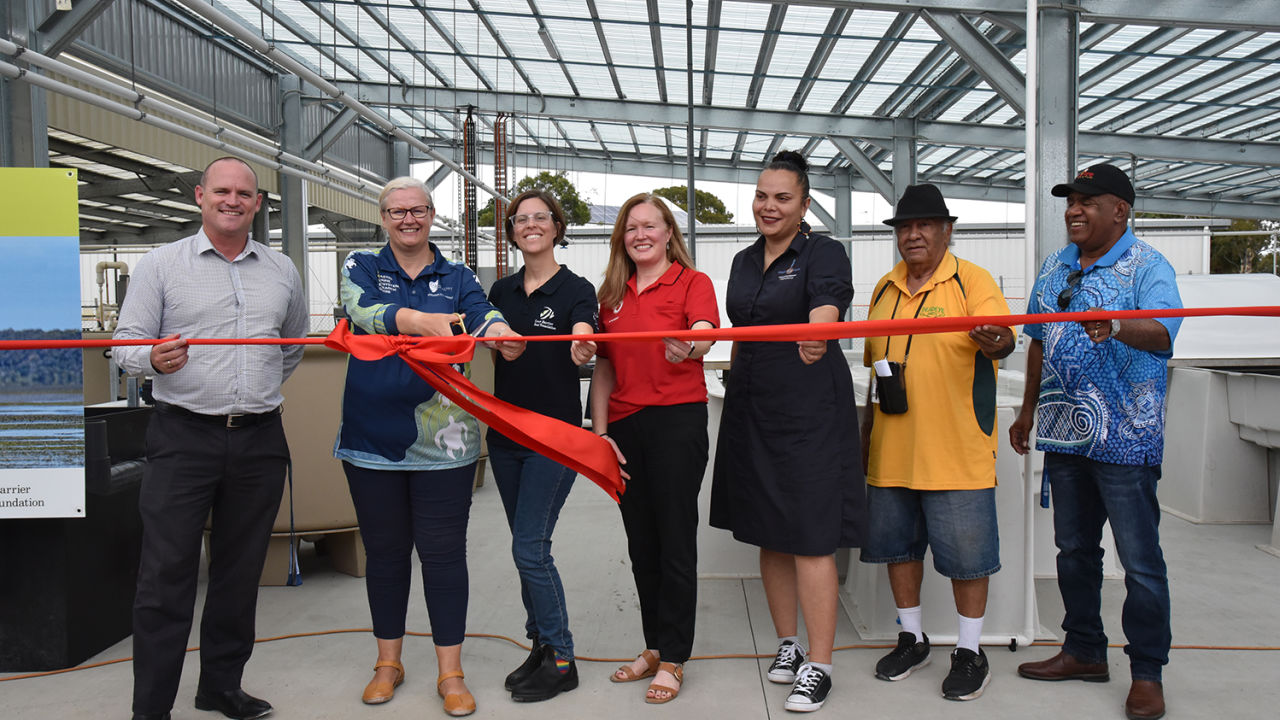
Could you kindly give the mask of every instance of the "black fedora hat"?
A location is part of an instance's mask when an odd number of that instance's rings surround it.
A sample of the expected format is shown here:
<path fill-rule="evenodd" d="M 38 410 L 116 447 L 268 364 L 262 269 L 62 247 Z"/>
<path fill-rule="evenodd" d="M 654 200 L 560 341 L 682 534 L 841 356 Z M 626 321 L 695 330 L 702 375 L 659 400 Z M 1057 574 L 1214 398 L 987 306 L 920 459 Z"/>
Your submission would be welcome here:
<path fill-rule="evenodd" d="M 933 218 L 942 218 L 952 222 L 956 221 L 956 216 L 951 215 L 940 191 L 935 185 L 929 184 L 908 186 L 897 204 L 895 216 L 882 222 L 887 225 L 895 226 L 902 222 L 907 220 Z"/>
<path fill-rule="evenodd" d="M 1124 171 L 1112 164 L 1100 163 L 1088 167 L 1080 171 L 1072 182 L 1055 185 L 1051 190 L 1051 194 L 1056 197 L 1067 197 L 1072 191 L 1091 196 L 1106 194 L 1114 194 L 1133 206 L 1135 198 L 1135 192 L 1132 184 Z"/>

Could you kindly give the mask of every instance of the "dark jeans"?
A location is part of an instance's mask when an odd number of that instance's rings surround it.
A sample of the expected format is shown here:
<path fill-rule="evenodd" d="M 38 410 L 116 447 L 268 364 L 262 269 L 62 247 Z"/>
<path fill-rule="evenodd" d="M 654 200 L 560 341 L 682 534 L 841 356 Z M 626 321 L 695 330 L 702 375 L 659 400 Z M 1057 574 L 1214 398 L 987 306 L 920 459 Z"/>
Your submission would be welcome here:
<path fill-rule="evenodd" d="M 630 475 L 620 507 L 628 542 L 628 548 L 639 599 L 646 647 L 658 650 L 663 661 L 681 663 L 688 659 L 692 651 L 697 601 L 697 561 L 698 495 L 708 459 L 707 412 L 705 402 L 668 406 L 651 406 L 610 424 L 608 432 L 628 461 L 624 469 Z"/>
<path fill-rule="evenodd" d="M 513 447 L 490 445 L 490 461 L 512 534 L 512 555 L 521 580 L 521 596 L 526 612 L 526 635 L 552 647 L 565 658 L 573 659 L 573 641 L 569 628 L 564 589 L 551 552 L 552 536 L 561 509 L 572 487 L 576 472 L 524 447 Z"/>
<path fill-rule="evenodd" d="M 370 470 L 343 462 L 366 553 L 366 586 L 375 635 L 379 640 L 403 638 L 410 590 L 411 554 L 415 546 L 420 560 L 427 607 L 434 644 L 446 647 L 463 643 L 468 599 L 468 574 L 466 560 L 466 536 L 476 463 L 453 469 L 414 471 Z"/>
<path fill-rule="evenodd" d="M 1066 610 L 1062 626 L 1067 635 L 1062 649 L 1083 662 L 1106 662 L 1107 640 L 1101 619 L 1102 551 L 1100 544 L 1104 521 L 1110 520 L 1120 563 L 1125 571 L 1126 598 L 1122 609 L 1122 626 L 1128 642 L 1124 651 L 1130 658 L 1132 678 L 1160 681 L 1171 643 L 1170 604 L 1166 567 L 1159 541 L 1160 510 L 1156 496 L 1160 467 L 1108 464 L 1069 454 L 1045 453 L 1044 470 L 1051 482 L 1059 586 Z"/>
<path fill-rule="evenodd" d="M 246 427 L 228 429 L 173 413 L 154 411 L 146 433 L 147 461 L 139 501 L 143 527 L 139 573 L 133 612 L 134 681 L 133 712 L 162 714 L 173 708 L 193 619 L 203 529 L 212 512 L 209 548 L 209 578 L 200 629 L 200 688 L 216 691 L 239 688 L 243 671 L 253 649 L 258 588 L 271 531 L 281 501 L 289 454 L 280 416 Z"/>

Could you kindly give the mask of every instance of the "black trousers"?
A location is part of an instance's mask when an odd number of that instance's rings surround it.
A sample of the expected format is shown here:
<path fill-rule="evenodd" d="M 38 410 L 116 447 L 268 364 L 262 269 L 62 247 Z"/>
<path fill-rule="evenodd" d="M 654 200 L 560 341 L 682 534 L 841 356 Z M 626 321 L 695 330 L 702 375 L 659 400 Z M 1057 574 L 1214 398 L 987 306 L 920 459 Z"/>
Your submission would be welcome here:
<path fill-rule="evenodd" d="M 192 623 L 203 528 L 212 511 L 209 578 L 200 632 L 200 688 L 216 691 L 237 688 L 253 647 L 257 593 L 271 530 L 280 505 L 289 454 L 280 416 L 271 417 L 258 424 L 230 429 L 173 413 L 155 411 L 147 429 L 147 460 L 140 496 L 143 533 L 137 591 L 133 610 L 134 682 L 133 711 L 137 713 L 166 713 L 173 707 Z"/>
<path fill-rule="evenodd" d="M 708 459 L 707 410 L 705 402 L 668 406 L 651 406 L 610 424 L 607 430 L 627 460 L 624 470 L 630 475 L 620 508 L 628 540 L 628 548 L 639 599 L 646 647 L 658 650 L 662 661 L 680 663 L 687 661 L 692 652 L 697 600 L 697 560 L 698 496 Z"/>

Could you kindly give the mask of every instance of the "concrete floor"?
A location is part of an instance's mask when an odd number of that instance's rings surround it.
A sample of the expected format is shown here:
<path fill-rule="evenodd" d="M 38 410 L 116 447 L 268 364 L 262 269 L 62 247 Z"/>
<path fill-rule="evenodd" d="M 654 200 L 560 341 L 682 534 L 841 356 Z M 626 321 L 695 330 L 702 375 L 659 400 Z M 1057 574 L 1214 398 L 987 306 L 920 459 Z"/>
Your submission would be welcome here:
<path fill-rule="evenodd" d="M 478 703 L 477 718 L 630 718 L 663 716 L 749 720 L 789 716 L 782 708 L 786 687 L 768 683 L 763 676 L 776 645 L 759 579 L 701 579 L 695 656 L 769 654 L 769 658 L 698 659 L 688 664 L 685 686 L 678 700 L 661 708 L 643 704 L 645 683 L 613 684 L 607 678 L 619 660 L 633 656 L 642 646 L 635 595 L 627 565 L 622 527 L 610 500 L 586 480 L 578 482 L 559 523 L 555 553 L 567 590 L 582 680 L 580 689 L 543 703 L 517 705 L 502 689 L 503 676 L 521 662 L 527 652 L 503 639 L 472 637 L 464 647 L 464 668 Z M 1013 652 L 1001 647 L 987 648 L 994 680 L 980 699 L 966 703 L 947 702 L 939 696 L 949 648 L 935 648 L 933 664 L 898 684 L 874 680 L 871 670 L 883 649 L 860 647 L 837 652 L 834 691 L 820 717 L 1120 718 L 1129 678 L 1122 650 L 1110 653 L 1113 679 L 1109 684 L 1037 683 L 1016 677 L 1016 664 L 1051 656 L 1057 648 L 1036 646 Z M 1280 560 L 1253 547 L 1270 539 L 1269 525 L 1197 526 L 1166 514 L 1163 527 L 1173 595 L 1174 641 L 1179 646 L 1280 646 Z M 406 641 L 407 680 L 391 703 L 369 708 L 358 701 L 376 658 L 370 634 L 355 632 L 266 641 L 257 646 L 244 680 L 244 689 L 273 703 L 277 719 L 350 718 L 445 718 L 434 688 L 435 668 L 430 638 L 412 637 Z M 1165 675 L 1170 718 L 1276 718 L 1280 697 L 1280 651 L 1175 649 Z M 369 627 L 363 581 L 335 572 L 310 544 L 303 544 L 303 586 L 262 588 L 257 629 L 260 638 Z M 495 486 L 490 481 L 477 491 L 471 522 L 469 632 L 522 637 L 523 613 L 508 548 L 509 538 Z M 39 678 L 0 681 L 0 713 L 6 718 L 129 718 L 131 665 L 126 662 Z M 174 718 L 215 718 L 192 707 L 199 658 L 188 653 Z M 1039 580 L 1037 588 L 1043 634 L 1055 633 L 1062 609 L 1053 580 Z M 1119 622 L 1122 582 L 1108 579 L 1104 588 L 1104 612 L 1113 642 L 1123 642 Z M 408 625 L 413 632 L 429 629 L 417 577 Z M 127 638 L 89 662 L 127 658 L 132 648 Z M 836 645 L 863 645 L 842 614 Z"/>

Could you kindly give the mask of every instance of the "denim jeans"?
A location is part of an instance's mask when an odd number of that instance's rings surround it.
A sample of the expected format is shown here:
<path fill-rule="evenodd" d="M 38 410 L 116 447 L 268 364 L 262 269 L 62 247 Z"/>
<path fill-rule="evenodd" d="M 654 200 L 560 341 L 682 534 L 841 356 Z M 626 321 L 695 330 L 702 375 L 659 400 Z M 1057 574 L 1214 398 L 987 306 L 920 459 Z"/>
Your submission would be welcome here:
<path fill-rule="evenodd" d="M 1158 525 L 1161 516 L 1156 493 L 1160 466 L 1134 466 L 1103 463 L 1080 456 L 1046 452 L 1044 469 L 1052 488 L 1058 580 L 1066 611 L 1062 626 L 1066 634 L 1063 650 L 1085 663 L 1105 662 L 1107 643 L 1101 618 L 1102 550 L 1100 546 L 1103 523 L 1110 520 L 1119 560 L 1125 571 L 1126 598 L 1122 609 L 1122 623 L 1133 679 L 1160 681 L 1171 643 L 1170 602 L 1166 566 L 1159 543 Z"/>
<path fill-rule="evenodd" d="M 572 487 L 576 472 L 526 448 L 491 445 L 489 458 L 512 534 L 512 555 L 521 580 L 521 596 L 526 612 L 526 634 L 531 639 L 536 638 L 569 659 L 573 658 L 573 639 L 568 627 L 568 617 L 564 589 L 551 552 L 552 536 L 559 513 Z"/>

